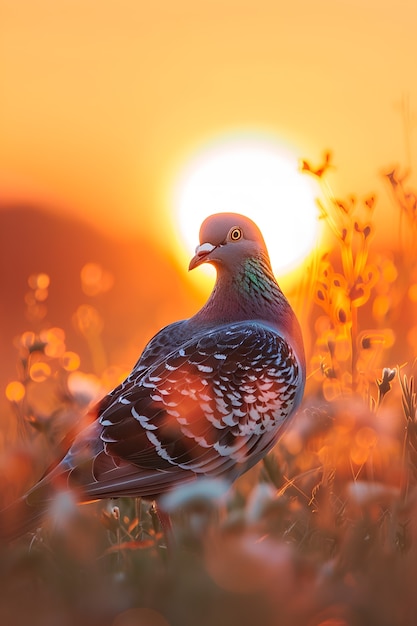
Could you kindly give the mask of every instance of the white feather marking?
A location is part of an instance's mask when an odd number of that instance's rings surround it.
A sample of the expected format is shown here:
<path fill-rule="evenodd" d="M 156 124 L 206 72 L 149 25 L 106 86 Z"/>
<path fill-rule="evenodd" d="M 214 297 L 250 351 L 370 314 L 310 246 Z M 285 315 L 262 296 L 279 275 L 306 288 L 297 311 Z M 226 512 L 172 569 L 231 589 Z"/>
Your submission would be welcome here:
<path fill-rule="evenodd" d="M 106 443 L 117 443 L 118 441 L 118 440 L 111 437 L 106 434 L 102 434 L 101 437 L 102 440 Z"/>
<path fill-rule="evenodd" d="M 266 381 L 264 382 L 259 384 L 258 386 L 261 391 L 266 391 L 270 389 L 273 384 L 273 382 L 271 381 Z"/>
<path fill-rule="evenodd" d="M 218 411 L 224 415 L 226 415 L 230 413 L 229 409 L 226 404 L 223 398 L 218 398 L 220 399 L 216 400 L 216 407 Z"/>
<path fill-rule="evenodd" d="M 231 446 L 226 445 L 222 445 L 218 442 L 213 445 L 214 449 L 216 449 L 220 456 L 231 456 L 236 459 L 236 458 L 241 459 L 242 447 L 245 451 L 247 441 L 245 437 L 240 437 L 234 441 L 236 441 L 235 445 Z M 250 429 L 248 434 L 253 433 Z M 244 453 L 243 457 L 247 456 Z"/>
<path fill-rule="evenodd" d="M 100 424 L 105 427 L 113 426 L 114 424 L 111 420 L 107 419 L 100 419 Z"/>
<path fill-rule="evenodd" d="M 217 428 L 219 429 L 223 429 L 226 427 L 225 426 L 222 421 L 221 421 L 214 416 L 214 415 L 210 413 L 206 413 L 205 418 Z"/>
<path fill-rule="evenodd" d="M 159 456 L 160 456 L 167 461 L 172 463 L 172 460 L 170 456 L 169 456 L 164 448 L 163 449 L 161 443 L 158 439 L 153 433 L 149 432 L 146 433 L 146 434 L 149 440 L 154 446 Z"/>
<path fill-rule="evenodd" d="M 148 431 L 158 429 L 156 428 L 158 427 L 151 423 L 149 423 L 149 417 L 139 414 L 136 410 L 134 406 L 132 406 L 131 411 L 131 413 L 132 417 L 140 423 L 142 427 Z"/>
<path fill-rule="evenodd" d="M 136 410 L 134 406 L 132 406 L 131 410 L 131 414 L 133 418 L 140 422 L 142 421 L 142 419 L 148 420 L 149 419 L 145 416 L 141 416 Z"/>
<path fill-rule="evenodd" d="M 213 372 L 213 368 L 211 366 L 207 366 L 202 364 L 198 364 L 197 369 L 202 372 L 209 373 Z"/>
<path fill-rule="evenodd" d="M 269 402 L 270 400 L 274 400 L 277 398 L 277 394 L 275 392 L 271 391 L 269 392 L 264 392 L 259 396 L 259 400 L 262 402 Z"/>
<path fill-rule="evenodd" d="M 256 422 L 258 422 L 260 418 L 260 415 L 257 406 L 253 406 L 249 411 L 249 414 L 250 418 Z"/>
<path fill-rule="evenodd" d="M 233 413 L 230 413 L 224 417 L 222 421 L 228 426 L 235 426 L 238 422 L 239 421 L 237 416 Z"/>

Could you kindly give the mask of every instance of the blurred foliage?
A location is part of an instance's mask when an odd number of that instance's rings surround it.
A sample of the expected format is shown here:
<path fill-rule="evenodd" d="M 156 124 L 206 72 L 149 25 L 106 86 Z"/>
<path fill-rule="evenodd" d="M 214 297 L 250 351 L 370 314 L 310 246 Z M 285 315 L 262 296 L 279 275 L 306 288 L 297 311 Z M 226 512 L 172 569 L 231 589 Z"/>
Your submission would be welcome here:
<path fill-rule="evenodd" d="M 327 244 L 313 255 L 295 306 L 309 327 L 308 352 L 309 375 L 303 407 L 290 430 L 260 465 L 239 480 L 230 492 L 214 480 L 173 491 L 166 503 L 173 519 L 174 539 L 166 536 L 153 506 L 140 500 L 125 499 L 79 506 L 59 495 L 44 526 L 11 546 L 0 548 L 0 621 L 6 624 L 67 624 L 113 626 L 221 626 L 262 624 L 266 626 L 402 626 L 416 624 L 417 600 L 414 588 L 417 571 L 417 404 L 413 370 L 417 344 L 417 220 L 416 193 L 408 186 L 407 177 L 394 169 L 385 178 L 398 218 L 391 249 L 382 251 L 372 245 L 378 226 L 378 203 L 375 197 L 336 199 L 327 181 L 332 156 L 327 153 L 319 167 L 303 161 L 302 170 L 320 181 L 323 192 L 317 206 L 327 229 Z M 123 378 L 126 372 L 108 364 L 101 336 L 103 325 L 99 312 L 91 305 L 80 305 L 72 319 L 92 353 L 95 372 L 82 372 L 80 358 L 67 346 L 64 329 L 44 327 L 49 285 L 48 275 L 31 276 L 25 301 L 31 328 L 16 339 L 19 377 L 9 383 L 5 391 L 16 418 L 1 440 L 2 499 L 9 500 L 36 480 L 51 459 L 64 450 L 68 429 L 74 428 L 88 405 Z M 82 269 L 83 290 L 91 296 L 112 288 L 112 277 L 93 262 Z"/>

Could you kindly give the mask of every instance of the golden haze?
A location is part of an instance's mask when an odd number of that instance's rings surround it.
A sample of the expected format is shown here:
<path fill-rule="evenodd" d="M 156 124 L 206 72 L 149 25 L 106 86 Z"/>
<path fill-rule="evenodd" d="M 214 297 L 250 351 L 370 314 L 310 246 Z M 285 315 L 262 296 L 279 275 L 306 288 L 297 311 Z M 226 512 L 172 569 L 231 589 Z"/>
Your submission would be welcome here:
<path fill-rule="evenodd" d="M 269 133 L 294 147 L 300 157 L 314 157 L 327 147 L 334 149 L 341 172 L 336 181 L 337 192 L 356 191 L 367 193 L 369 184 L 379 186 L 377 169 L 398 161 L 408 166 L 413 154 L 412 136 L 405 140 L 403 130 L 412 130 L 412 109 L 417 93 L 413 78 L 417 54 L 414 26 L 417 10 L 414 2 L 403 0 L 397 3 L 393 20 L 391 3 L 323 0 L 313 3 L 300 0 L 285 4 L 264 0 L 255 4 L 232 0 L 195 3 L 188 0 L 139 3 L 134 0 L 109 1 L 1 0 L 0 13 L 2 96 L 0 106 L 0 192 L 3 199 L 39 202 L 89 221 L 102 228 L 125 233 L 145 232 L 161 246 L 171 245 L 164 227 L 165 216 L 171 209 L 170 186 L 186 160 L 207 141 L 226 133 L 250 130 Z"/>

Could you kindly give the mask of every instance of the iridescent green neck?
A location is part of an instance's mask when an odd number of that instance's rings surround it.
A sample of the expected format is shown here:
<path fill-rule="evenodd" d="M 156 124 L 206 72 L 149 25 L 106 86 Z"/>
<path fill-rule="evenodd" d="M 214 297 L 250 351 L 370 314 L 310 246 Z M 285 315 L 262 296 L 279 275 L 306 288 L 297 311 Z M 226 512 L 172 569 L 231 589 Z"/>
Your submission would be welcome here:
<path fill-rule="evenodd" d="M 245 294 L 251 298 L 261 298 L 267 301 L 271 304 L 281 299 L 282 293 L 277 284 L 269 263 L 261 257 L 251 257 L 246 259 L 240 272 L 237 273 L 235 281 L 239 291 L 244 298 Z"/>
<path fill-rule="evenodd" d="M 200 311 L 194 316 L 193 321 L 197 324 L 206 324 L 235 321 L 249 319 L 255 319 L 267 321 L 274 324 L 285 319 L 292 312 L 284 295 L 278 285 L 272 272 L 268 258 L 261 255 L 247 258 L 231 272 L 223 268 L 218 268 L 218 274 L 216 283 L 209 299 Z"/>

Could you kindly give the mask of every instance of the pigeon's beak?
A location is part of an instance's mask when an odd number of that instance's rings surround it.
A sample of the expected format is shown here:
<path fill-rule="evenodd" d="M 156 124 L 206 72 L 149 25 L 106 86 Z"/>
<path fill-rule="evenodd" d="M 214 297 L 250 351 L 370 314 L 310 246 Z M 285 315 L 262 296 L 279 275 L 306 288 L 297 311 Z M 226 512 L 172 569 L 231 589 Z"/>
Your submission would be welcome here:
<path fill-rule="evenodd" d="M 191 259 L 188 270 L 191 270 L 197 267 L 209 259 L 207 258 L 210 254 L 210 253 L 217 247 L 207 242 L 197 246 L 195 252 L 195 256 Z"/>

